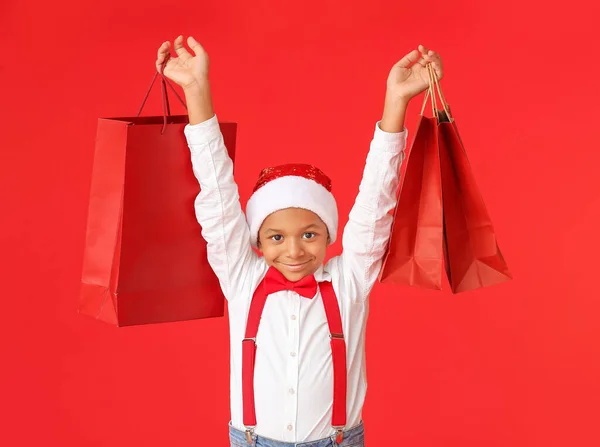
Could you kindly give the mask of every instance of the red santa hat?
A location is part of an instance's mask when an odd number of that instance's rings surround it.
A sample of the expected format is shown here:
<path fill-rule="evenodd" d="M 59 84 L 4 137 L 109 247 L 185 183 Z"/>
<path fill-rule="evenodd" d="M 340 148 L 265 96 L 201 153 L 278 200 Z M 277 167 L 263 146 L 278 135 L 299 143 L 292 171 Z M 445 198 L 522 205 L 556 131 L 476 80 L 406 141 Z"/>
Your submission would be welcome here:
<path fill-rule="evenodd" d="M 277 211 L 288 208 L 299 208 L 311 211 L 318 215 L 328 228 L 330 243 L 334 242 L 337 236 L 338 214 L 336 202 L 331 192 L 331 180 L 324 173 L 314 166 L 303 164 L 287 164 L 274 167 L 263 169 L 255 186 L 246 208 L 246 217 L 250 230 L 252 246 L 257 247 L 258 232 L 265 219 L 271 214 Z"/>

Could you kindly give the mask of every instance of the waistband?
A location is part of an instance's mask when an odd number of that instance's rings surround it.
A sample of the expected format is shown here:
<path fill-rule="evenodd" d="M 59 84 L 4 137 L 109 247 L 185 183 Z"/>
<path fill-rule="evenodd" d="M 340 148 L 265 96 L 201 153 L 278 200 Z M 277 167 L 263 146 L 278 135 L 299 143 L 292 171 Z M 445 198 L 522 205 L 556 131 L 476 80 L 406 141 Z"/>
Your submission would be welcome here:
<path fill-rule="evenodd" d="M 253 444 L 248 444 L 246 440 L 246 433 L 235 428 L 229 424 L 229 434 L 231 445 L 237 447 L 328 447 L 337 446 L 341 447 L 360 446 L 364 445 L 364 426 L 362 421 L 359 425 L 344 431 L 344 438 L 341 444 L 335 444 L 336 435 L 334 433 L 329 437 L 318 440 L 306 442 L 294 443 L 283 442 L 260 436 L 256 434 L 252 435 Z"/>

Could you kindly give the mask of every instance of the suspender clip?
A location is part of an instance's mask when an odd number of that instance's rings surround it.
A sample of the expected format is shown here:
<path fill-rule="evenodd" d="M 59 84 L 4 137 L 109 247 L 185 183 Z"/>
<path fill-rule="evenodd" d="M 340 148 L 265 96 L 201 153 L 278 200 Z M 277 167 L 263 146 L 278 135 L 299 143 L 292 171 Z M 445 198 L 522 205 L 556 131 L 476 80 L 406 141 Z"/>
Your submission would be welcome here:
<path fill-rule="evenodd" d="M 335 441 L 337 445 L 340 445 L 342 442 L 344 438 L 344 433 L 343 429 L 344 427 L 335 426 L 333 427 L 336 431 L 336 437 Z"/>
<path fill-rule="evenodd" d="M 254 428 L 256 427 L 247 427 L 246 432 L 245 430 L 246 440 L 249 445 L 251 445 L 253 444 L 253 440 Z"/>

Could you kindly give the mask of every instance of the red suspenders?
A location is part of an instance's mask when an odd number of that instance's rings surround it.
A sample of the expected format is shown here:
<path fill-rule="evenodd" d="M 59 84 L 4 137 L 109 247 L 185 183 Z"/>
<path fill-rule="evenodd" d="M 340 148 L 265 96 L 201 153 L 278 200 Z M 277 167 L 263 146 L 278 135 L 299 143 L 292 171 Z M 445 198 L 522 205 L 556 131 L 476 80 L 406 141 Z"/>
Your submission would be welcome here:
<path fill-rule="evenodd" d="M 346 359 L 346 349 L 339 307 L 331 282 L 320 282 L 319 286 L 322 297 L 330 333 L 333 367 L 333 403 L 332 426 L 336 431 L 338 445 L 343 439 L 343 430 L 346 424 L 346 384 L 347 380 Z M 256 424 L 255 402 L 254 395 L 254 370 L 256 354 L 256 337 L 261 317 L 267 297 L 263 280 L 256 289 L 250 306 L 245 335 L 242 345 L 242 383 L 243 405 L 243 422 L 246 429 L 246 436 L 248 443 L 252 444 L 252 434 Z"/>

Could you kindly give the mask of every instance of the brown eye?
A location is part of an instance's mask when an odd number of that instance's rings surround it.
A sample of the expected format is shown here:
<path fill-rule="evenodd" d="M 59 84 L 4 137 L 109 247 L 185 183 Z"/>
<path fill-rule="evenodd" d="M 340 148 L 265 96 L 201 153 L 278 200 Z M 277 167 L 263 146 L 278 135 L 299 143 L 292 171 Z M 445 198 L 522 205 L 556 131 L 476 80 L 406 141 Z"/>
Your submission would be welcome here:
<path fill-rule="evenodd" d="M 307 232 L 302 236 L 306 239 L 311 239 L 315 237 L 316 235 L 316 233 L 312 232 Z"/>
<path fill-rule="evenodd" d="M 269 238 L 276 242 L 280 242 L 283 238 L 283 236 L 279 235 L 274 235 Z"/>

